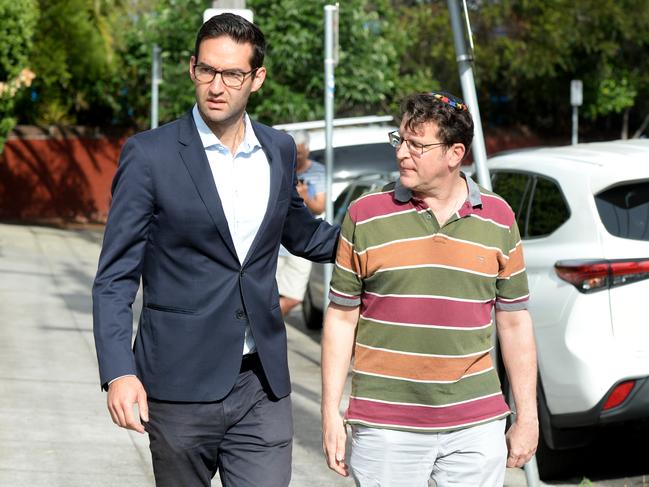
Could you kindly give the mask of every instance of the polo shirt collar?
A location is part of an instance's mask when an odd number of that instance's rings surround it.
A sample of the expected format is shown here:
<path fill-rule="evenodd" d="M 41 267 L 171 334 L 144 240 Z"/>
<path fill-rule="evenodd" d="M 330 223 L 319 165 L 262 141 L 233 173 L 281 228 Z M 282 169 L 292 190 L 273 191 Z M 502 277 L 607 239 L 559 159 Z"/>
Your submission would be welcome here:
<path fill-rule="evenodd" d="M 478 207 L 482 207 L 482 202 L 479 185 L 471 178 L 466 176 L 464 172 L 460 171 L 460 175 L 466 181 L 468 190 L 468 200 L 472 208 Z M 401 184 L 400 179 L 397 179 L 395 187 L 395 197 L 397 201 L 404 203 L 409 201 L 413 196 L 412 191 Z"/>

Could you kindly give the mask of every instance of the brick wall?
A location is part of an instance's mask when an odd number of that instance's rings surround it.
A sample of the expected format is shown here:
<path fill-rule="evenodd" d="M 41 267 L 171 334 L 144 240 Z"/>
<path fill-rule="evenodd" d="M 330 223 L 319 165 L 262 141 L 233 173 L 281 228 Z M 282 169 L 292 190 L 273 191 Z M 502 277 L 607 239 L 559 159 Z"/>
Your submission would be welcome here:
<path fill-rule="evenodd" d="M 0 157 L 0 219 L 5 220 L 72 222 L 105 222 L 110 204 L 110 187 L 118 162 L 120 148 L 127 136 L 123 133 L 108 134 L 84 127 L 49 128 L 45 129 L 29 126 L 19 126 L 11 134 Z M 542 143 L 537 136 L 521 131 L 489 129 L 485 142 L 488 154 L 515 148 L 538 145 Z M 470 153 L 465 163 L 472 163 Z"/>
<path fill-rule="evenodd" d="M 30 126 L 19 126 L 11 134 L 0 157 L 0 220 L 38 220 L 92 222 L 105 222 L 110 202 L 110 185 L 118 163 L 119 151 L 125 139 L 123 134 L 102 134 L 90 129 L 79 127 L 42 129 Z"/>

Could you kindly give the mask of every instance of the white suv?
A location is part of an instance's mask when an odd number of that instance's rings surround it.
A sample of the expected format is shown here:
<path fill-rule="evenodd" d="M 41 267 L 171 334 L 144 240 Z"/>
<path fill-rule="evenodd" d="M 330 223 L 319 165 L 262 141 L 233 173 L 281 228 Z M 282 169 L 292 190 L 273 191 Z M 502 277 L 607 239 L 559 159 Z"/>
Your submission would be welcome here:
<path fill-rule="evenodd" d="M 551 477 L 560 472 L 569 457 L 564 450 L 586 445 L 600 426 L 649 420 L 649 139 L 582 144 L 574 146 L 525 150 L 491 158 L 488 162 L 494 190 L 508 201 L 515 212 L 523 241 L 531 295 L 530 306 L 538 349 L 539 376 L 539 406 L 542 435 L 537 456 L 542 477 Z"/>

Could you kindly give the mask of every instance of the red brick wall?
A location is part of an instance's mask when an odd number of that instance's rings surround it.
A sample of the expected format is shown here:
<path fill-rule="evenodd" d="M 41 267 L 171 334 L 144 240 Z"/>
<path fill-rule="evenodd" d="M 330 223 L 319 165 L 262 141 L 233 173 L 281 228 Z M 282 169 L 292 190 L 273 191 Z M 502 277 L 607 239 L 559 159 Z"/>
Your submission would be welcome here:
<path fill-rule="evenodd" d="M 119 151 L 125 139 L 123 135 L 110 136 L 97 134 L 85 128 L 73 128 L 45 130 L 35 127 L 21 126 L 12 132 L 0 157 L 0 218 L 6 220 L 41 220 L 95 222 L 105 221 L 110 203 L 110 185 L 118 163 Z"/>
<path fill-rule="evenodd" d="M 0 157 L 0 220 L 46 220 L 68 222 L 105 222 L 110 203 L 110 187 L 118 162 L 120 148 L 126 138 L 125 134 L 108 135 L 95 133 L 92 129 L 75 127 L 62 129 L 54 128 L 46 130 L 29 126 L 19 126 L 10 136 Z M 539 145 L 541 141 L 536 136 L 522 131 L 502 130 L 489 130 L 485 142 L 488 154 L 519 147 Z M 464 163 L 471 164 L 472 158 L 470 153 Z"/>

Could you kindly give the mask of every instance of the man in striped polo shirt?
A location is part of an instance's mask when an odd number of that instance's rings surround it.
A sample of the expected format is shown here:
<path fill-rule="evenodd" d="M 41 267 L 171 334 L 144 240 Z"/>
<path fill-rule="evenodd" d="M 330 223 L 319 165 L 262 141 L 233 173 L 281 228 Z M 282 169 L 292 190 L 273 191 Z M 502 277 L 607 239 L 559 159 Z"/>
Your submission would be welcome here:
<path fill-rule="evenodd" d="M 352 425 L 351 469 L 358 486 L 426 486 L 432 477 L 439 486 L 502 486 L 506 467 L 521 467 L 535 453 L 538 437 L 536 402 L 536 355 L 531 319 L 527 310 L 528 288 L 519 233 L 513 211 L 501 197 L 480 187 L 459 170 L 473 137 L 473 122 L 464 102 L 446 93 L 413 94 L 404 101 L 401 129 L 390 134 L 390 142 L 396 149 L 400 180 L 357 199 L 350 207 L 343 223 L 322 340 L 323 413 L 323 446 L 329 467 L 343 476 L 349 475 L 345 459 L 346 424 Z M 516 422 L 504 436 L 505 418 L 509 413 L 491 357 L 492 336 L 496 328 L 517 411 Z M 352 391 L 344 420 L 339 410 L 348 368 L 353 355 Z M 495 306 L 496 327 L 491 320 Z"/>

